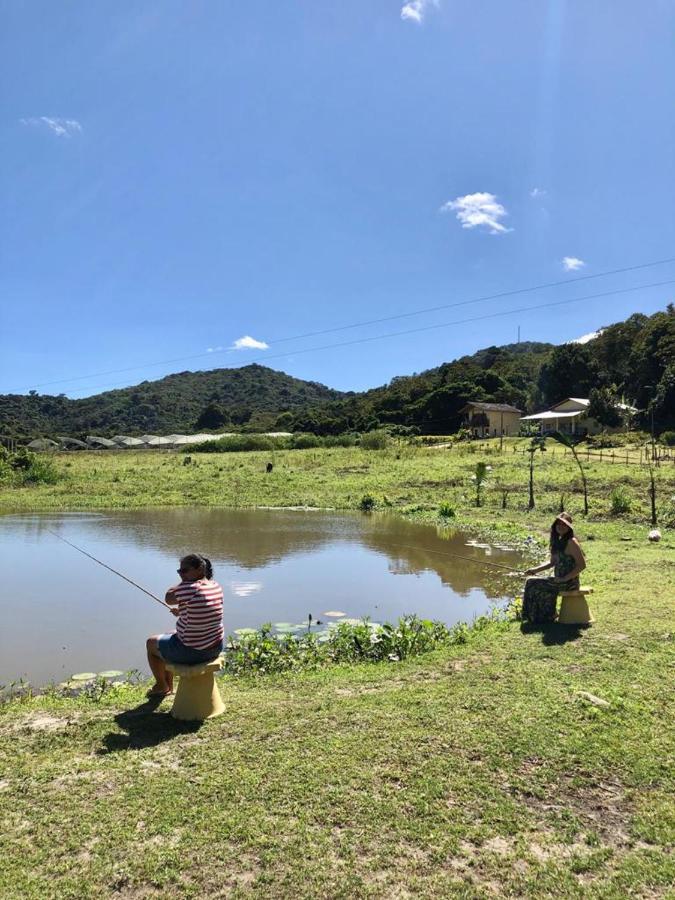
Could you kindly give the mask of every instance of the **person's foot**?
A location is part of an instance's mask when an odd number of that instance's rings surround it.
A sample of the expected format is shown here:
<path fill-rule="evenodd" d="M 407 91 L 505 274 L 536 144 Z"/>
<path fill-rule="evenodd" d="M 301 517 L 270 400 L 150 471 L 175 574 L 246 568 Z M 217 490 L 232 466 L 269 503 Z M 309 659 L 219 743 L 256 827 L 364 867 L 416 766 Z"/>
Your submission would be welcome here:
<path fill-rule="evenodd" d="M 156 682 L 147 692 L 147 696 L 151 697 L 166 696 L 173 692 L 172 687 L 165 684 L 160 684 Z"/>

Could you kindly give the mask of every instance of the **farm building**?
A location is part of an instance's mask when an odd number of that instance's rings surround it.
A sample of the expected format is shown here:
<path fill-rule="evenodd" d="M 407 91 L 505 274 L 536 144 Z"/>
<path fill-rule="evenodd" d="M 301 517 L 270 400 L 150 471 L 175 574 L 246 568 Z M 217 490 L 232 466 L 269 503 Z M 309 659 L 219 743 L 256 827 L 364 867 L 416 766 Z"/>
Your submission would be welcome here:
<path fill-rule="evenodd" d="M 481 438 L 504 435 L 518 435 L 522 411 L 508 404 L 472 401 L 466 404 L 459 413 L 463 415 L 463 425 L 471 430 L 474 436 Z"/>
<path fill-rule="evenodd" d="M 588 415 L 589 399 L 583 398 L 566 398 L 545 411 L 524 417 L 520 421 L 538 423 L 542 434 L 558 431 L 568 434 L 596 434 L 602 431 L 617 432 L 626 428 L 625 423 L 615 428 L 607 428 Z M 622 403 L 618 405 L 626 420 L 637 410 L 629 405 Z"/>

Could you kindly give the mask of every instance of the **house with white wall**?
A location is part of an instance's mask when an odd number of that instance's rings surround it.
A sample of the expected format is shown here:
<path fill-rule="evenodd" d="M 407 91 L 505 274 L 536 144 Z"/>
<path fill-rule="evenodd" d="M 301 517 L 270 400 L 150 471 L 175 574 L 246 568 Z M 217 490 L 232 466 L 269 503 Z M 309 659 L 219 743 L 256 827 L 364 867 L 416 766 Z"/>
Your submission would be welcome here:
<path fill-rule="evenodd" d="M 533 422 L 539 424 L 541 433 L 545 434 L 557 431 L 567 434 L 596 434 L 603 431 L 613 433 L 625 430 L 625 423 L 617 427 L 610 428 L 602 425 L 593 418 L 588 415 L 590 400 L 586 398 L 566 398 L 545 411 L 522 417 L 520 422 Z M 638 410 L 624 403 L 618 403 L 618 407 L 626 419 Z"/>

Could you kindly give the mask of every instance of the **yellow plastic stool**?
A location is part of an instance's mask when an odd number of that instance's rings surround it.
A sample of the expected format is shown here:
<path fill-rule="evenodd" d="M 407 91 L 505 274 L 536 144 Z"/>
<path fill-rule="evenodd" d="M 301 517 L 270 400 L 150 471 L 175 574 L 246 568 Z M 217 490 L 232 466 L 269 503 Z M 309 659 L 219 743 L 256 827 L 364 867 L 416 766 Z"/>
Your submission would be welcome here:
<path fill-rule="evenodd" d="M 593 592 L 592 587 L 582 587 L 575 591 L 561 592 L 561 600 L 560 611 L 558 617 L 558 622 L 562 624 L 592 624 L 594 620 L 591 614 L 586 597 Z"/>
<path fill-rule="evenodd" d="M 210 662 L 193 665 L 183 665 L 167 663 L 166 668 L 179 678 L 179 681 L 171 713 L 174 718 L 187 721 L 200 721 L 220 715 L 226 710 L 214 678 L 214 673 L 223 668 L 224 655 L 222 654 Z"/>

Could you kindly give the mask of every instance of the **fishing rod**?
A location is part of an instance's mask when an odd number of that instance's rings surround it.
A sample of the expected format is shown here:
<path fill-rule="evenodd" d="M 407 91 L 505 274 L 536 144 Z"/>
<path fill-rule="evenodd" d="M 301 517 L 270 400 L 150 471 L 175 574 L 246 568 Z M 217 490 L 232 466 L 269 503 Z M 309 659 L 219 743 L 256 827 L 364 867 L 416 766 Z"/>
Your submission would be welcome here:
<path fill-rule="evenodd" d="M 459 559 L 501 569 L 506 569 L 513 574 L 522 574 L 514 570 L 512 566 L 497 563 L 474 557 L 467 556 L 440 550 L 435 550 L 428 548 L 424 548 L 398 544 L 390 544 L 394 546 L 404 549 L 428 552 Z"/>
<path fill-rule="evenodd" d="M 48 532 L 71 547 L 77 550 L 92 560 L 120 577 L 149 596 L 157 602 L 171 611 L 175 611 L 170 606 L 152 593 L 123 574 L 95 557 L 86 551 L 64 538 L 54 531 L 47 529 Z"/>

